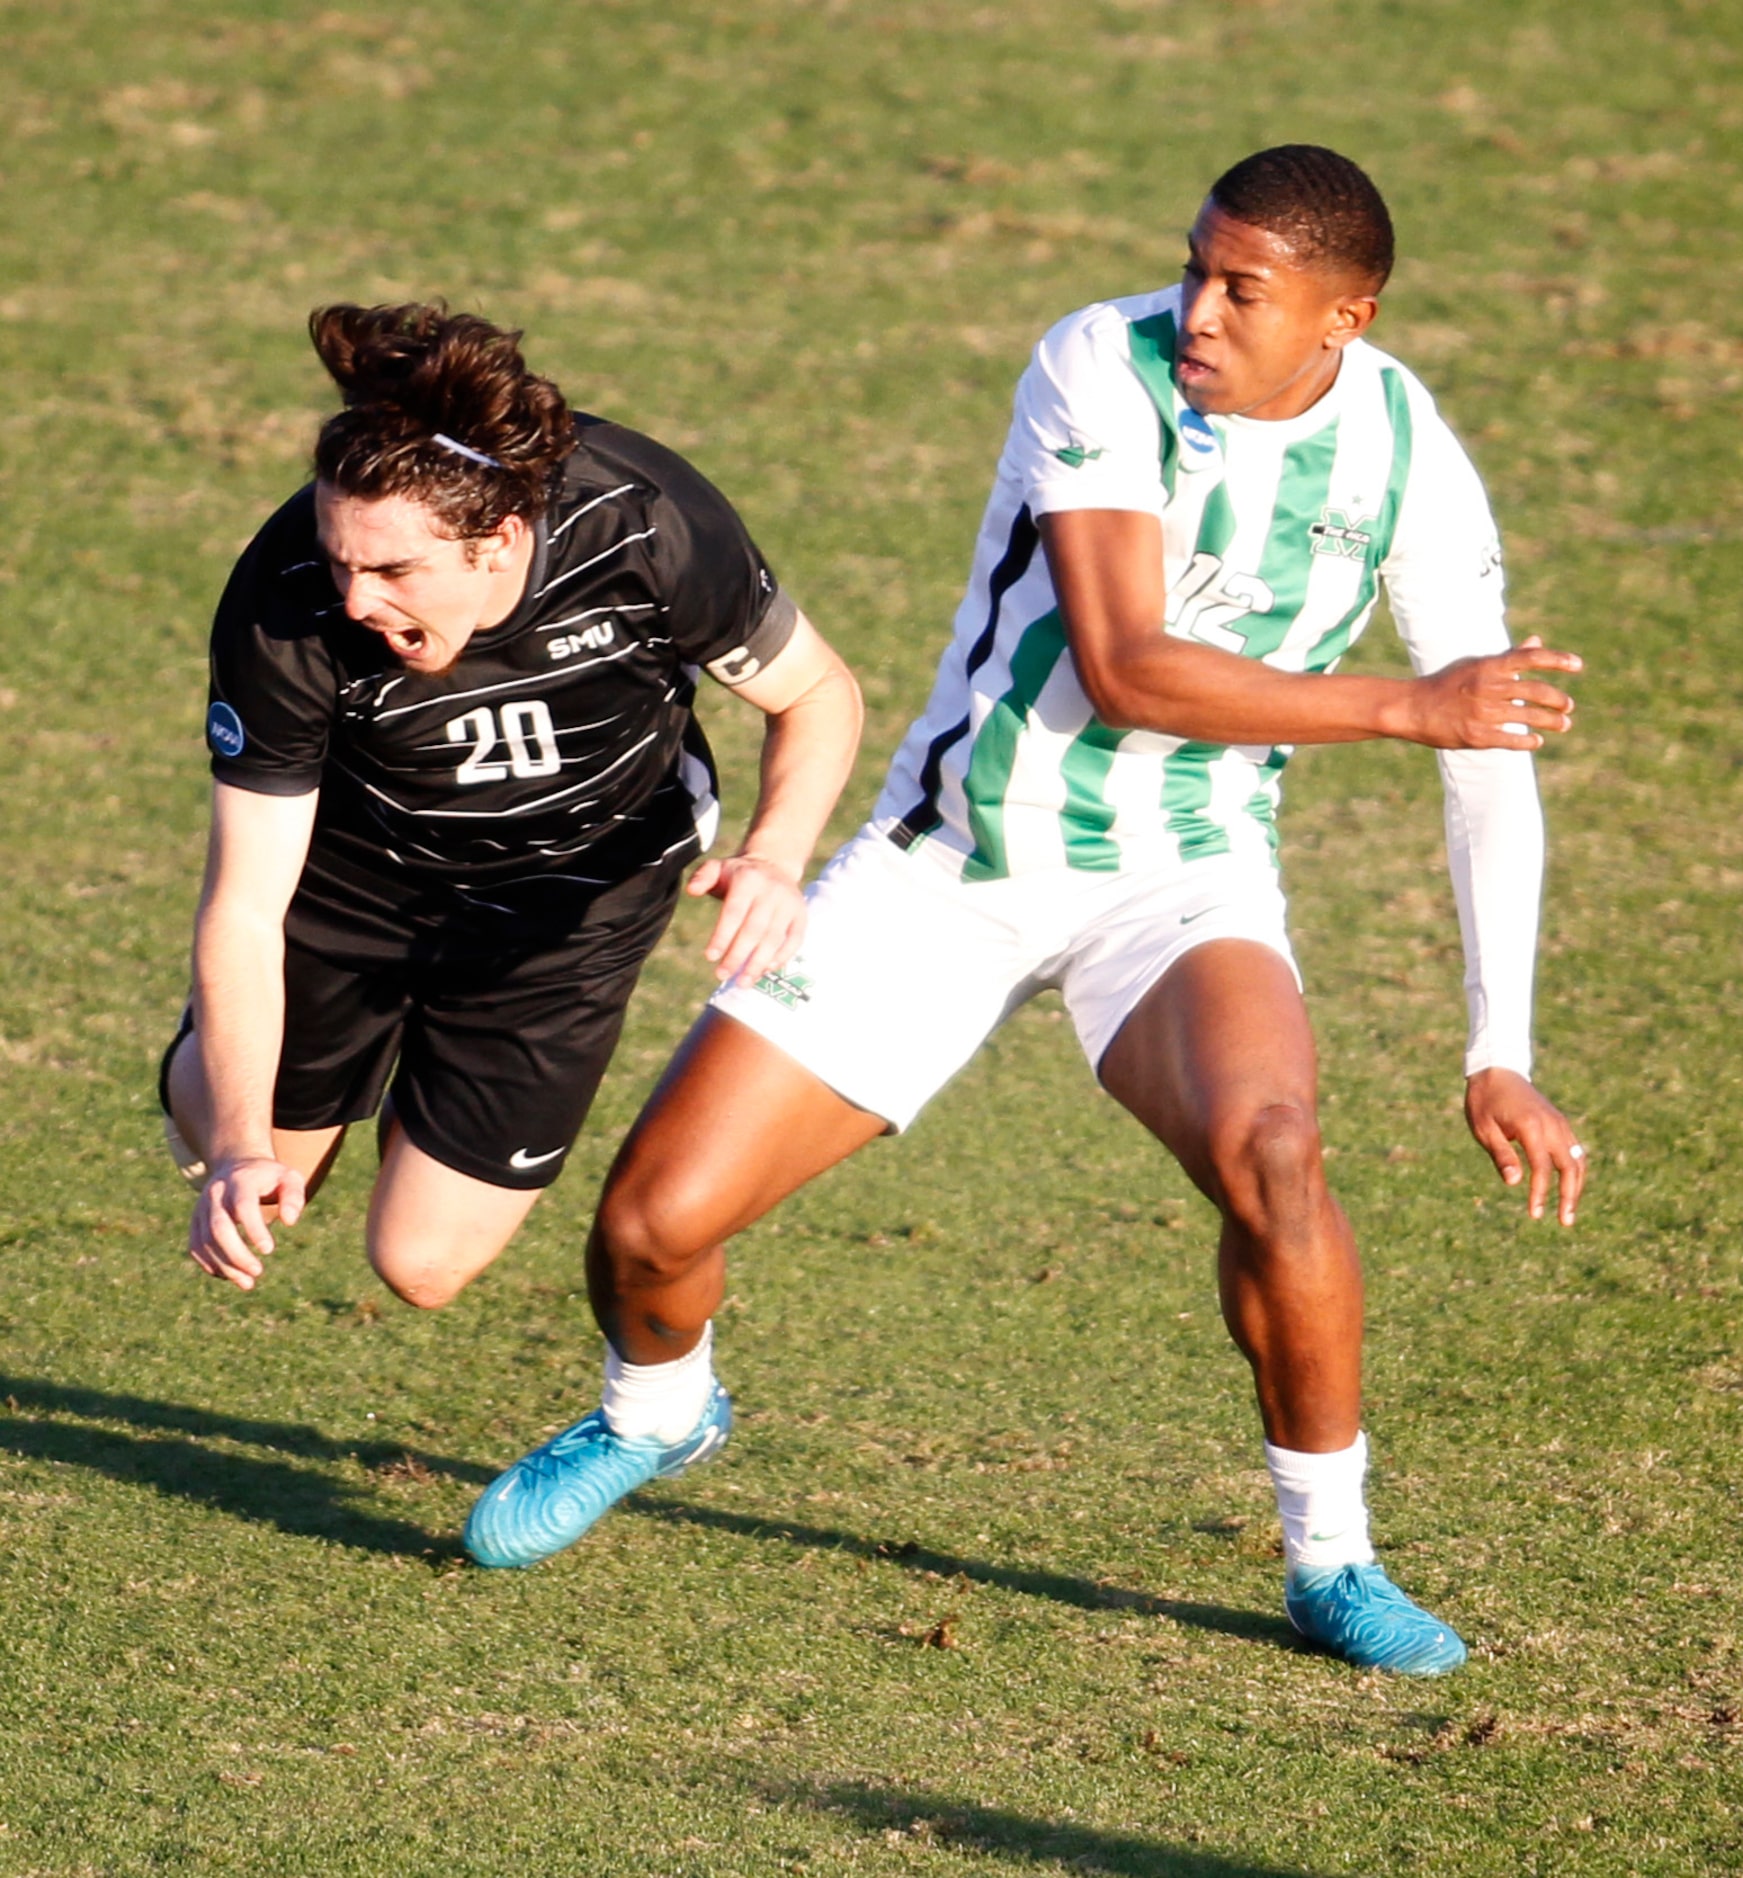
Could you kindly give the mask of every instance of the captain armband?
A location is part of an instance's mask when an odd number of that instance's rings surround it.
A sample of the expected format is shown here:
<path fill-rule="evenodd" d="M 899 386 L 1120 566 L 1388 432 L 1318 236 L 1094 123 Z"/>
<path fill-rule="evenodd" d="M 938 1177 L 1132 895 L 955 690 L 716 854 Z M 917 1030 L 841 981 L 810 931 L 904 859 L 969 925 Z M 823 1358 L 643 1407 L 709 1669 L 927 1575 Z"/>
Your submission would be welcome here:
<path fill-rule="evenodd" d="M 747 648 L 741 647 L 707 664 L 705 668 L 711 677 L 729 687 L 739 686 L 755 677 L 763 668 L 763 661 Z"/>
<path fill-rule="evenodd" d="M 798 612 L 796 604 L 782 591 L 777 588 L 745 643 L 706 663 L 704 668 L 712 678 L 728 688 L 741 687 L 767 668 L 789 642 L 797 624 Z"/>

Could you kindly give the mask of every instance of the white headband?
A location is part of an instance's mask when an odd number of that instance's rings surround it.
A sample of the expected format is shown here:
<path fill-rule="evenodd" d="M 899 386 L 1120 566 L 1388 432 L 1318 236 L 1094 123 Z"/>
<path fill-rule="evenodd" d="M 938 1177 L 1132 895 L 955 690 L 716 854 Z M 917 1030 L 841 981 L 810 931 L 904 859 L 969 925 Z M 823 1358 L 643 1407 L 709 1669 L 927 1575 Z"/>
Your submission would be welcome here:
<path fill-rule="evenodd" d="M 504 466 L 498 459 L 477 450 L 441 432 L 432 434 L 432 442 L 460 457 L 485 467 L 501 470 Z"/>

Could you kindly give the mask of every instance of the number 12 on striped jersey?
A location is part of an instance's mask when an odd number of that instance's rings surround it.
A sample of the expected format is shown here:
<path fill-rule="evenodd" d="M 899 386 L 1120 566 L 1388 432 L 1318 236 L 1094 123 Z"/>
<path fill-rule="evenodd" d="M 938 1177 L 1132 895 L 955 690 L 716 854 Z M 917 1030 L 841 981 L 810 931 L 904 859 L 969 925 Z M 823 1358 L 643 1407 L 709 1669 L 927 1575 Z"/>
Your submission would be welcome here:
<path fill-rule="evenodd" d="M 1202 551 L 1196 553 L 1182 577 L 1166 598 L 1165 624 L 1176 633 L 1236 654 L 1246 653 L 1248 635 L 1232 623 L 1252 613 L 1267 614 L 1274 605 L 1275 595 L 1267 583 L 1255 575 L 1236 573 L 1224 577 L 1222 557 Z"/>
<path fill-rule="evenodd" d="M 456 770 L 456 782 L 467 787 L 508 778 L 534 778 L 556 774 L 562 766 L 555 730 L 548 706 L 541 699 L 504 704 L 498 714 L 487 707 L 479 707 L 446 723 L 446 735 L 449 743 L 471 743 L 472 748 Z M 498 759 L 498 750 L 505 750 L 507 761 Z"/>

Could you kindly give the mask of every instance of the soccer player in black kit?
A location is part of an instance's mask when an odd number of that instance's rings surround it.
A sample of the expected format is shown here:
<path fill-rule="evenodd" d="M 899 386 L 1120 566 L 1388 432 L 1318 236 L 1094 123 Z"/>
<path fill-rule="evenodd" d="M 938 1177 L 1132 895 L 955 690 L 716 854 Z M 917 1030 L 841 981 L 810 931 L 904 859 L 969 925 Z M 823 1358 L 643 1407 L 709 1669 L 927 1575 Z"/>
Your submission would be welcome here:
<path fill-rule="evenodd" d="M 247 1291 L 261 1277 L 275 1219 L 292 1224 L 334 1160 L 348 1126 L 386 1109 L 366 1240 L 374 1270 L 407 1303 L 440 1307 L 497 1257 L 564 1162 L 609 1059 L 641 964 L 669 921 L 685 867 L 708 847 L 718 815 L 712 760 L 690 707 L 701 669 L 766 715 L 759 796 L 738 850 L 697 868 L 688 888 L 722 903 L 706 952 L 722 978 L 784 965 L 802 935 L 801 873 L 853 760 L 861 711 L 854 679 L 781 589 L 727 500 L 681 458 L 631 429 L 571 412 L 555 384 L 526 370 L 515 334 L 437 306 L 338 306 L 311 315 L 311 339 L 345 401 L 319 432 L 314 479 L 270 518 L 234 570 L 214 621 L 207 733 L 215 782 L 208 862 L 194 930 L 192 1000 L 161 1076 L 169 1142 L 200 1191 L 188 1244 L 197 1265 Z"/>

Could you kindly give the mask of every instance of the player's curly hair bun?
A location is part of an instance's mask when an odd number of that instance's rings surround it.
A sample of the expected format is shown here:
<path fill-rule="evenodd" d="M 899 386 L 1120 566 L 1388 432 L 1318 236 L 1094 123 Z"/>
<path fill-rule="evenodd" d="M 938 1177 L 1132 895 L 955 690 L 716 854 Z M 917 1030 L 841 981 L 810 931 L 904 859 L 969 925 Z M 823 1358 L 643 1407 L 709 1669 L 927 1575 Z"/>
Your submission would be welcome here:
<path fill-rule="evenodd" d="M 373 499 L 402 494 L 429 507 L 456 537 L 489 535 L 510 513 L 532 518 L 546 507 L 575 440 L 572 416 L 557 386 L 526 368 L 518 333 L 504 330 L 475 315 L 453 314 L 438 303 L 371 306 L 340 304 L 313 309 L 308 326 L 315 349 L 344 396 L 345 408 L 324 423 L 315 450 L 316 475 L 346 494 Z"/>

